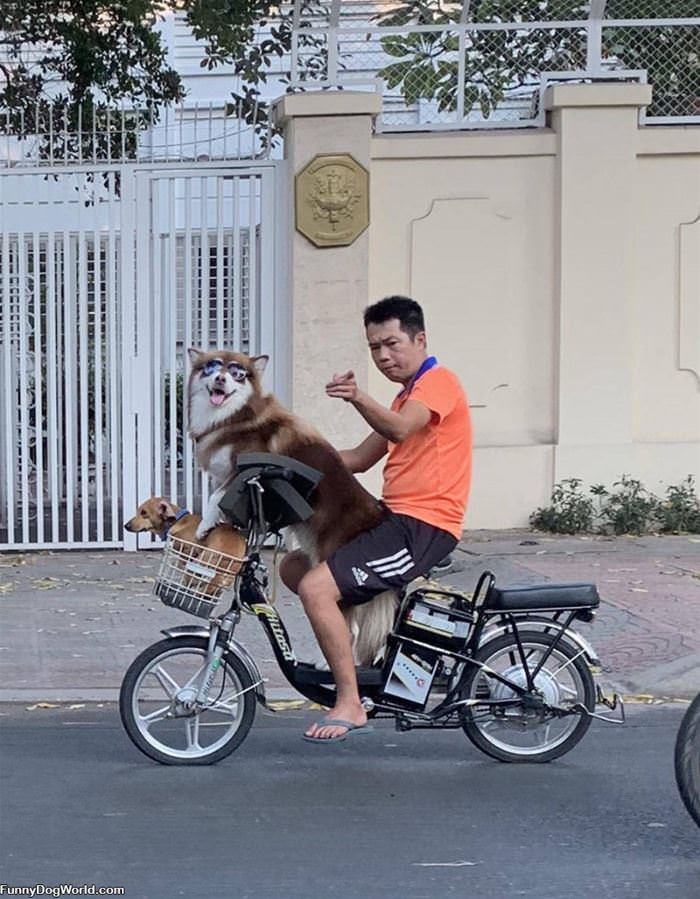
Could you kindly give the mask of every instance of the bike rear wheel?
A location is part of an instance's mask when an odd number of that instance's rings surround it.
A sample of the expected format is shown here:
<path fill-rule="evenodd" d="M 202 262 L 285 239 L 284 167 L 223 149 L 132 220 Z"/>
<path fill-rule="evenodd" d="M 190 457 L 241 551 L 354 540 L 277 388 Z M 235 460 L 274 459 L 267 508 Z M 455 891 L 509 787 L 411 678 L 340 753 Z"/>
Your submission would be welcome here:
<path fill-rule="evenodd" d="M 542 709 L 528 708 L 523 704 L 465 707 L 462 713 L 462 725 L 466 735 L 479 749 L 491 757 L 503 762 L 546 762 L 562 756 L 573 748 L 586 733 L 591 720 L 583 708 L 593 711 L 595 704 L 595 688 L 591 672 L 579 649 L 564 639 L 560 639 L 535 678 L 535 687 L 540 693 L 546 705 L 571 710 L 569 714 L 562 715 Z M 508 633 L 490 640 L 480 647 L 474 657 L 489 669 L 523 687 L 527 684 L 525 672 L 513 633 Z M 510 700 L 516 698 L 516 692 L 496 679 L 485 669 L 470 667 L 463 685 L 462 699 L 487 700 Z M 528 668 L 531 672 L 556 640 L 553 635 L 535 631 L 523 631 L 519 634 Z"/>
<path fill-rule="evenodd" d="M 698 694 L 685 713 L 677 736 L 675 748 L 675 772 L 678 788 L 682 799 L 688 811 L 698 826 L 700 826 L 700 694 Z"/>
<path fill-rule="evenodd" d="M 256 702 L 252 680 L 244 664 L 232 653 L 225 654 L 213 680 L 206 708 L 193 712 L 186 707 L 194 700 L 207 658 L 208 640 L 204 637 L 189 636 L 164 639 L 147 648 L 133 662 L 125 675 L 120 692 L 120 713 L 122 722 L 132 742 L 149 757 L 163 764 L 176 765 L 206 765 L 215 763 L 229 755 L 242 743 L 253 723 Z"/>

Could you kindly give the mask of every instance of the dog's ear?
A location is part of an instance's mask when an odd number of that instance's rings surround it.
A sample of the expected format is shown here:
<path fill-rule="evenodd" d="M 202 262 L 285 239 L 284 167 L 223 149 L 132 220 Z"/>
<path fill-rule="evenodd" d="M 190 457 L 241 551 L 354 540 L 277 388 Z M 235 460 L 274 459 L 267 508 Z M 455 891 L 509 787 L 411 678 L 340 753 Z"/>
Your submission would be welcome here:
<path fill-rule="evenodd" d="M 204 354 L 203 350 L 196 348 L 192 347 L 188 349 L 188 353 L 192 366 L 196 365 L 198 361 Z"/>
<path fill-rule="evenodd" d="M 254 369 L 258 375 L 262 375 L 266 368 L 269 358 L 268 354 L 255 357 L 251 357 Z"/>
<path fill-rule="evenodd" d="M 158 510 L 164 521 L 175 520 L 178 510 L 173 504 L 165 500 L 162 500 L 159 505 Z"/>

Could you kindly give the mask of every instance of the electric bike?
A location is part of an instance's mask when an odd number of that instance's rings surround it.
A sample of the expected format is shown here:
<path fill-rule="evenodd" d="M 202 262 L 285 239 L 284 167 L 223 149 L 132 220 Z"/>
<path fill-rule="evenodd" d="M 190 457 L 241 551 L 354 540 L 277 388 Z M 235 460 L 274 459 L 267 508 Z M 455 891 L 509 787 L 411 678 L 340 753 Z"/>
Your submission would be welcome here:
<path fill-rule="evenodd" d="M 418 581 L 402 592 L 393 630 L 388 637 L 383 658 L 376 666 L 356 668 L 362 702 L 370 718 L 392 718 L 398 731 L 421 729 L 459 729 L 486 755 L 504 762 L 548 762 L 569 752 L 583 738 L 593 718 L 623 724 L 625 709 L 616 693 L 607 699 L 595 680 L 601 666 L 593 648 L 572 626 L 576 620 L 592 621 L 600 599 L 594 584 L 546 584 L 524 587 L 498 587 L 493 573 L 485 571 L 472 595 Z M 255 660 L 234 635 L 243 614 L 255 614 L 266 633 L 280 669 L 292 687 L 309 700 L 326 707 L 334 706 L 333 674 L 297 658 L 284 622 L 269 596 L 268 572 L 261 550 L 286 527 L 307 520 L 313 511 L 308 502 L 322 474 L 288 457 L 253 453 L 237 457 L 237 475 L 219 506 L 233 524 L 247 531 L 246 558 L 235 559 L 183 541 L 168 539 L 154 590 L 163 602 L 201 619 L 199 623 L 163 629 L 164 638 L 145 649 L 128 668 L 120 692 L 120 715 L 128 736 L 143 753 L 162 764 L 206 765 L 220 761 L 241 745 L 253 723 L 257 704 L 268 707 L 264 683 Z M 597 702 L 619 713 L 615 718 L 595 712 Z"/>

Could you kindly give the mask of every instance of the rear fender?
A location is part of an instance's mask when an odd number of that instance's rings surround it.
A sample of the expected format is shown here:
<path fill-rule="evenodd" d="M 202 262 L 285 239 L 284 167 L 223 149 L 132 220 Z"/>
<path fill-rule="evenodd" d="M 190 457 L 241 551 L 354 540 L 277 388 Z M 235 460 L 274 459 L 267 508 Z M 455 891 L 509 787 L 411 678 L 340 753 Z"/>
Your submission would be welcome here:
<path fill-rule="evenodd" d="M 582 650 L 590 667 L 599 668 L 601 664 L 596 651 L 588 641 L 575 630 L 568 628 L 563 631 L 563 636 Z M 519 625 L 537 630 L 553 629 L 559 631 L 560 627 L 550 619 L 536 616 L 516 618 Z M 512 628 L 508 625 L 501 624 L 496 626 L 486 628 L 483 633 L 479 645 L 483 645 L 487 641 L 502 635 Z"/>
<path fill-rule="evenodd" d="M 236 640 L 230 639 L 227 645 L 227 651 L 236 655 L 245 667 L 253 683 L 257 700 L 264 707 L 268 708 L 264 687 L 264 682 L 257 665 L 255 661 L 246 648 Z M 165 636 L 173 638 L 183 638 L 192 636 L 210 638 L 210 628 L 202 625 L 183 625 L 165 629 L 161 631 Z"/>

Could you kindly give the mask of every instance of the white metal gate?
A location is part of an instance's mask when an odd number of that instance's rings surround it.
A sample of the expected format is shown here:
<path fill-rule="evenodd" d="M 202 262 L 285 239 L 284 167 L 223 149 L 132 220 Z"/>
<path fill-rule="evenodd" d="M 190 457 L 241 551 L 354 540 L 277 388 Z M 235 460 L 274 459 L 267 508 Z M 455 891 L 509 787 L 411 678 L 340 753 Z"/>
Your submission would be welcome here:
<path fill-rule="evenodd" d="M 194 510 L 206 499 L 207 484 L 197 473 L 183 415 L 188 346 L 239 348 L 252 353 L 266 352 L 279 361 L 280 329 L 275 327 L 275 279 L 279 279 L 275 230 L 275 163 L 242 164 L 218 163 L 36 169 L 1 173 L 0 178 L 0 495 L 0 544 L 6 548 L 136 547 L 136 538 L 123 532 L 122 523 L 147 495 L 165 495 Z"/>

